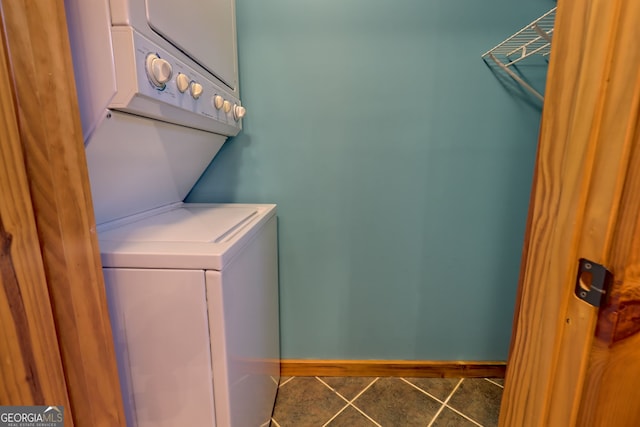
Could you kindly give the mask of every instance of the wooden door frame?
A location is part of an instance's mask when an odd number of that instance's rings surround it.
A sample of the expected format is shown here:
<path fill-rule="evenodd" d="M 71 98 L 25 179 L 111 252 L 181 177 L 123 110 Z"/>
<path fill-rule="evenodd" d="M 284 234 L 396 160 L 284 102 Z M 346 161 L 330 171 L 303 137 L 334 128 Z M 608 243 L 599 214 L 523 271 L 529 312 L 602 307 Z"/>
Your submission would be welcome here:
<path fill-rule="evenodd" d="M 25 167 L 14 99 L 14 95 L 5 38 L 3 32 L 0 36 L 0 87 L 8 89 L 0 91 L 0 214 L 0 326 L 0 346 L 2 353 L 0 364 L 0 405 L 60 405 L 70 409 L 63 369 L 48 291 Z M 67 426 L 73 426 L 71 416 Z"/>
<path fill-rule="evenodd" d="M 62 359 L 63 372 L 56 372 L 53 361 L 41 374 L 53 383 L 58 383 L 57 394 L 44 389 L 38 399 L 8 393 L 4 388 L 0 390 L 0 403 L 7 401 L 16 404 L 67 405 L 66 425 L 91 426 L 125 426 L 125 421 L 102 273 L 91 197 L 63 2 L 52 0 L 0 0 L 2 14 L 3 56 L 7 63 L 5 87 L 12 87 L 12 92 L 3 92 L 3 117 L 11 114 L 8 107 L 10 97 L 18 127 L 12 135 L 19 140 L 22 157 L 18 158 L 14 147 L 3 142 L 0 147 L 3 157 L 10 155 L 15 167 L 25 171 L 27 188 L 20 188 L 21 205 L 15 205 L 18 213 L 34 220 L 39 245 L 29 247 L 28 257 L 42 260 L 46 289 L 37 290 L 43 309 L 28 304 L 36 289 L 34 284 L 24 278 L 25 271 L 36 266 L 16 265 L 17 281 L 22 293 L 28 325 L 15 324 L 18 343 L 33 336 L 34 328 L 55 327 L 56 346 L 42 337 L 45 348 L 39 348 L 36 360 Z M 33 378 L 17 371 L 10 381 L 1 370 L 4 382 L 12 383 L 16 390 L 29 389 Z M 17 248 L 22 246 L 23 238 L 14 224 L 5 222 L 7 232 L 14 235 L 13 244 Z M 46 309 L 47 305 L 53 314 L 52 324 L 32 324 Z M 11 353 L 11 363 L 19 366 L 29 362 L 23 352 Z M 0 318 L 10 318 L 7 305 L 0 305 Z M 68 404 L 59 397 L 61 388 L 69 397 Z"/>

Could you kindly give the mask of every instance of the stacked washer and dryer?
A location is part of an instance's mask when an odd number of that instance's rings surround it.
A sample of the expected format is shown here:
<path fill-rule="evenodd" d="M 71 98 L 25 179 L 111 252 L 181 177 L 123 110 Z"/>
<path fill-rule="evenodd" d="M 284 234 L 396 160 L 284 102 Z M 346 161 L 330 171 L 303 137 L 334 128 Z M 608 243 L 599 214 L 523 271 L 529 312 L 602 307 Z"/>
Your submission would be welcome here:
<path fill-rule="evenodd" d="M 183 203 L 184 198 L 228 137 L 239 133 L 245 111 L 239 100 L 234 0 L 65 0 L 79 102 L 111 322 L 128 425 L 139 427 L 211 426 L 236 427 L 268 425 L 279 380 L 279 349 L 276 205 L 210 204 Z"/>

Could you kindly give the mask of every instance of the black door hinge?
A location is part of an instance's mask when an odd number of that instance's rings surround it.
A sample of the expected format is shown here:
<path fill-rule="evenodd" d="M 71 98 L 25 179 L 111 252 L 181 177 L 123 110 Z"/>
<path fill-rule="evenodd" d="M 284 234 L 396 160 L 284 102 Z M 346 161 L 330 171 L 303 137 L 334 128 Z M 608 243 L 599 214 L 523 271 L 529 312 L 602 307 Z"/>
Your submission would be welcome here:
<path fill-rule="evenodd" d="M 577 297 L 593 306 L 598 307 L 606 301 L 607 293 L 610 287 L 613 277 L 612 273 L 603 266 L 599 264 L 583 258 L 579 259 L 579 266 L 575 288 L 575 293 Z"/>

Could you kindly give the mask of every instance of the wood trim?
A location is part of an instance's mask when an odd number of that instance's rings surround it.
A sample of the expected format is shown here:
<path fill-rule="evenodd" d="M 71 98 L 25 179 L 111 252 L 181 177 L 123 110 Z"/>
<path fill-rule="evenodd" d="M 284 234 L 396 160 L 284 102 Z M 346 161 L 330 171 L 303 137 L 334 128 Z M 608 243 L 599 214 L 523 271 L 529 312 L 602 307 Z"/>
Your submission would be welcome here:
<path fill-rule="evenodd" d="M 124 415 L 100 261 L 72 64 L 63 2 L 54 0 L 0 0 L 5 33 L 17 106 L 19 131 L 25 162 L 46 280 L 49 290 L 73 416 L 77 425 L 108 426 L 125 425 Z"/>
<path fill-rule="evenodd" d="M 521 310 L 523 294 L 523 285 L 525 278 L 525 269 L 523 268 L 529 255 L 529 251 L 531 247 L 531 230 L 534 212 L 532 208 L 531 208 L 534 204 L 538 178 L 538 167 L 540 160 L 540 148 L 538 144 L 536 152 L 536 157 L 529 201 L 529 209 L 526 224 L 520 263 L 521 266 L 519 274 L 518 285 L 516 296 L 512 325 L 517 325 L 518 323 Z M 516 335 L 516 328 L 512 328 L 509 352 L 509 359 L 513 353 Z"/>
<path fill-rule="evenodd" d="M 415 361 L 393 360 L 317 360 L 295 359 L 283 359 L 281 363 L 281 376 L 334 376 L 411 377 L 459 377 L 472 378 L 495 377 L 502 378 L 505 374 L 506 363 L 497 361 L 482 362 L 468 361 Z"/>

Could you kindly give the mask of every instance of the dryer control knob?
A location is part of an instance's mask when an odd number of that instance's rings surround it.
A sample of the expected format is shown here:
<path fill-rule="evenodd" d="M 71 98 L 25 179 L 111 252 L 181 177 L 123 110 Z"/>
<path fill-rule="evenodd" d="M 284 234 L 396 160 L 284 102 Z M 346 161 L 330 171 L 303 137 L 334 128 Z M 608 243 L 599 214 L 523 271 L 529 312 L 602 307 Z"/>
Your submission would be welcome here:
<path fill-rule="evenodd" d="M 191 82 L 190 88 L 190 92 L 193 98 L 197 99 L 202 95 L 203 91 L 203 86 L 200 84 L 196 82 Z"/>
<path fill-rule="evenodd" d="M 176 78 L 176 83 L 178 90 L 182 93 L 183 93 L 188 89 L 190 81 L 188 77 L 185 74 L 179 73 Z"/>
<path fill-rule="evenodd" d="M 246 109 L 243 107 L 239 105 L 234 105 L 233 110 L 234 119 L 237 121 L 238 121 L 244 117 L 246 113 Z"/>
<path fill-rule="evenodd" d="M 229 113 L 231 110 L 232 106 L 230 102 L 226 100 L 223 103 L 223 108 L 225 113 Z"/>
<path fill-rule="evenodd" d="M 223 106 L 224 102 L 224 98 L 223 97 L 219 95 L 215 95 L 213 99 L 213 104 L 216 109 L 220 110 Z"/>
<path fill-rule="evenodd" d="M 172 69 L 171 64 L 167 61 L 159 57 L 155 54 L 149 54 L 146 59 L 146 70 L 150 80 L 156 87 L 160 88 L 164 88 L 167 81 L 169 81 L 172 75 Z"/>

